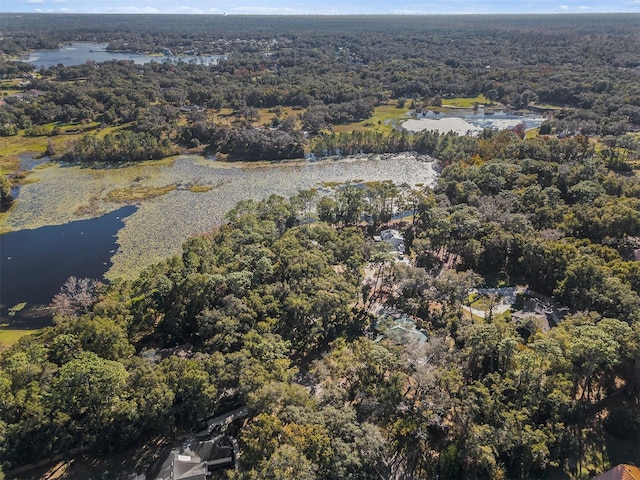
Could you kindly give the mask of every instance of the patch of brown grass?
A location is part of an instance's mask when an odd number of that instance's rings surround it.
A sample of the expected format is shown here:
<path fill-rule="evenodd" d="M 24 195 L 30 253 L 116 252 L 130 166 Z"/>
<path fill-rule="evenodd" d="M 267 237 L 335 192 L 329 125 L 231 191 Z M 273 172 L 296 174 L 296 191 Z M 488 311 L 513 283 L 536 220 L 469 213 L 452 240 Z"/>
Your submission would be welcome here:
<path fill-rule="evenodd" d="M 131 187 L 116 189 L 109 192 L 106 196 L 106 200 L 119 203 L 133 203 L 164 195 L 169 193 L 177 189 L 176 183 L 162 187 L 145 187 L 141 186 L 137 187 Z"/>
<path fill-rule="evenodd" d="M 213 186 L 209 185 L 201 185 L 195 184 L 197 185 L 192 185 L 188 187 L 189 191 L 196 193 L 204 193 L 209 191 L 213 189 Z"/>

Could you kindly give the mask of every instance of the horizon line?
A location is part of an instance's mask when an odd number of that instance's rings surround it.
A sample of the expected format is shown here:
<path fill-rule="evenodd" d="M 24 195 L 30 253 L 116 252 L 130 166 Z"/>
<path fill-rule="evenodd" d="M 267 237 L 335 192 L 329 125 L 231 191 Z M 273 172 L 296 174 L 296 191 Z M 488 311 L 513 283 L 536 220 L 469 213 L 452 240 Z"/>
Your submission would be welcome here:
<path fill-rule="evenodd" d="M 552 12 L 520 12 L 456 13 L 423 13 L 419 12 L 395 13 L 276 13 L 210 13 L 196 12 L 190 13 L 165 11 L 167 12 L 86 12 L 52 11 L 42 12 L 32 11 L 4 11 L 0 10 L 0 14 L 11 15 L 129 15 L 133 16 L 148 15 L 198 16 L 241 17 L 253 16 L 268 17 L 298 17 L 302 16 L 323 17 L 350 17 L 361 16 L 380 17 L 391 16 L 404 17 L 447 16 L 458 17 L 481 16 L 581 16 L 627 14 L 640 14 L 640 10 L 621 10 L 605 12 L 590 11 Z"/>

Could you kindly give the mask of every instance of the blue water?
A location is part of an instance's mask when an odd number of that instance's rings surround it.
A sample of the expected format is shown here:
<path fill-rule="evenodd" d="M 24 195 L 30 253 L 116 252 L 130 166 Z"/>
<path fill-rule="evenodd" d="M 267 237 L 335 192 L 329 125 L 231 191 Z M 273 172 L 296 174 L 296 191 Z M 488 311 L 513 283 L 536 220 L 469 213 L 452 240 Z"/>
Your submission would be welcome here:
<path fill-rule="evenodd" d="M 56 50 L 38 50 L 23 56 L 18 59 L 24 62 L 33 64 L 37 68 L 47 68 L 61 64 L 68 66 L 80 65 L 90 61 L 98 63 L 114 60 L 130 60 L 137 64 L 156 62 L 161 63 L 167 61 L 174 62 L 183 61 L 188 63 L 192 62 L 197 64 L 214 65 L 221 59 L 226 58 L 226 55 L 186 56 L 177 56 L 173 55 L 157 56 L 129 53 L 118 53 L 105 51 L 108 44 L 84 42 L 76 42 L 62 47 Z"/>
<path fill-rule="evenodd" d="M 37 166 L 41 164 L 49 161 L 49 157 L 39 157 L 37 158 L 30 154 L 20 155 L 20 163 L 19 172 L 28 172 L 33 170 Z M 14 201 L 18 198 L 20 192 L 21 184 L 17 184 L 11 187 L 11 195 Z"/>
<path fill-rule="evenodd" d="M 135 212 L 136 207 L 127 206 L 97 218 L 77 221 L 57 226 L 49 226 L 31 230 L 23 230 L 0 235 L 0 322 L 8 322 L 14 328 L 27 328 L 41 326 L 50 322 L 50 313 L 39 307 L 49 304 L 53 296 L 59 292 L 62 285 L 70 276 L 93 278 L 101 280 L 111 264 L 110 259 L 118 247 L 115 235 L 124 224 L 123 219 Z M 13 316 L 8 316 L 8 309 L 22 302 L 27 302 L 27 307 Z"/>

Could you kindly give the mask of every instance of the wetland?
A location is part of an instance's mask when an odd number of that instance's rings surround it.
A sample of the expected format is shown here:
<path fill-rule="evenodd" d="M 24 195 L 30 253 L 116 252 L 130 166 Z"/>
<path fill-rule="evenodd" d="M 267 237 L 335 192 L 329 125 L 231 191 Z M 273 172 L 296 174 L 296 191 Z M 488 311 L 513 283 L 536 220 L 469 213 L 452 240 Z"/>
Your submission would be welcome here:
<path fill-rule="evenodd" d="M 240 200 L 265 198 L 273 194 L 288 197 L 303 189 L 318 189 L 320 194 L 331 194 L 336 185 L 387 180 L 412 185 L 432 185 L 437 176 L 431 157 L 404 154 L 355 156 L 311 162 L 305 161 L 247 163 L 214 161 L 200 156 L 184 155 L 158 162 L 145 162 L 116 167 L 53 163 L 42 164 L 29 174 L 29 182 L 22 186 L 14 206 L 5 215 L 1 230 L 10 232 L 1 236 L 3 269 L 2 284 L 3 320 L 27 319 L 27 314 L 8 317 L 6 310 L 24 301 L 29 307 L 46 304 L 68 276 L 114 279 L 132 279 L 145 267 L 180 252 L 181 244 L 190 236 L 207 231 L 224 221 L 224 214 Z M 9 279 L 14 277 L 22 279 L 19 285 Z M 15 276 L 4 269 L 17 269 Z M 25 263 L 19 263 L 20 258 L 29 258 Z"/>

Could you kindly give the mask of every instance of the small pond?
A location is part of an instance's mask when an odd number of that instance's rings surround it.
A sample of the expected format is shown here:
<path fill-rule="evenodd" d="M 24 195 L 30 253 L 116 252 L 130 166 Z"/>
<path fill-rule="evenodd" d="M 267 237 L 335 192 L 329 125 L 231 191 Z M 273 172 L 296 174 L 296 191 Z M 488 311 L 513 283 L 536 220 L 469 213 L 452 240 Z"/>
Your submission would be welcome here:
<path fill-rule="evenodd" d="M 33 64 L 37 68 L 47 68 L 61 64 L 68 66 L 80 65 L 90 61 L 98 63 L 114 60 L 130 60 L 137 64 L 143 64 L 151 62 L 161 63 L 166 61 L 175 62 L 181 61 L 207 65 L 216 65 L 220 59 L 226 58 L 226 55 L 206 55 L 202 56 L 176 55 L 149 55 L 129 53 L 110 52 L 106 50 L 107 44 L 101 43 L 78 42 L 63 46 L 56 50 L 37 50 L 19 58 L 20 61 Z"/>

